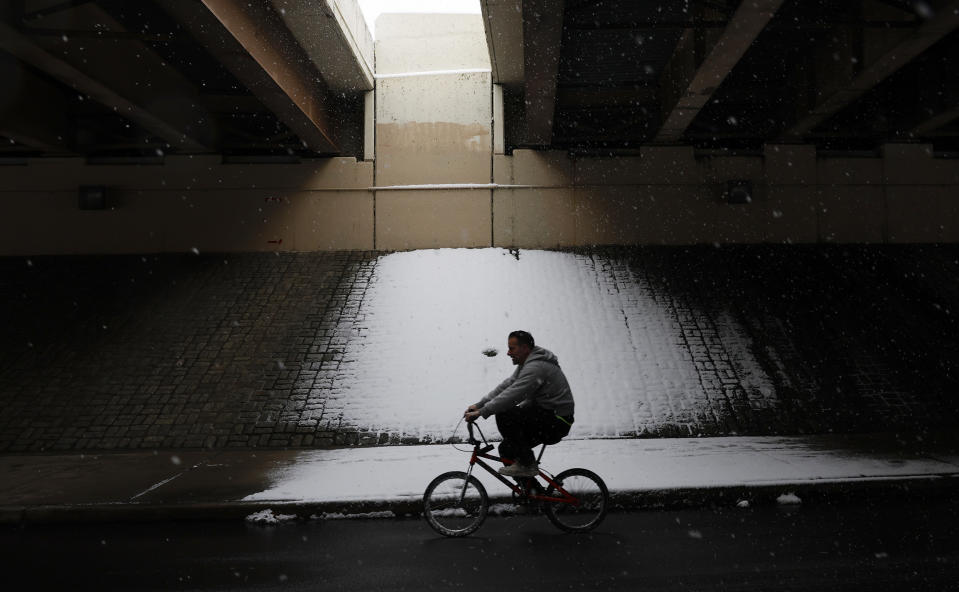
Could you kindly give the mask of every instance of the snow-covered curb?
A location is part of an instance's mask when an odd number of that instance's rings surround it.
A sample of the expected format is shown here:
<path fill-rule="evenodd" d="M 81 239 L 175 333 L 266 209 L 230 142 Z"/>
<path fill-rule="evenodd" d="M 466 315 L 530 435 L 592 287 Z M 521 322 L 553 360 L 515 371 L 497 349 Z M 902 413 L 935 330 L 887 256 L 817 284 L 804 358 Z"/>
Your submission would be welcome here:
<path fill-rule="evenodd" d="M 309 520 L 344 520 L 367 519 L 386 519 L 395 518 L 396 514 L 390 510 L 355 513 L 331 512 L 323 512 L 319 514 L 310 514 Z M 271 507 L 246 516 L 245 521 L 256 524 L 261 524 L 272 525 L 296 521 L 300 517 L 296 514 L 284 514 L 274 513 Z"/>
<path fill-rule="evenodd" d="M 272 509 L 267 509 L 248 515 L 245 520 L 248 522 L 258 524 L 275 524 L 297 520 L 297 515 L 293 514 L 274 514 Z"/>
<path fill-rule="evenodd" d="M 818 485 L 959 475 L 959 458 L 947 456 L 935 458 L 895 451 L 875 452 L 865 456 L 844 448 L 841 440 L 815 437 L 743 437 L 735 438 L 639 439 L 564 441 L 548 448 L 542 466 L 555 473 L 570 467 L 587 467 L 602 476 L 612 493 L 649 492 L 747 487 L 781 488 L 780 493 L 789 493 L 804 484 Z M 268 489 L 244 497 L 243 502 L 418 502 L 428 483 L 438 474 L 452 470 L 466 470 L 469 456 L 448 445 L 428 445 L 305 451 L 275 464 Z M 508 494 L 506 487 L 479 469 L 474 472 L 494 498 Z"/>
<path fill-rule="evenodd" d="M 396 514 L 389 509 L 384 511 L 380 511 L 357 513 L 327 512 L 318 515 L 316 514 L 310 516 L 310 520 L 342 520 L 365 519 L 384 519 L 395 518 Z"/>

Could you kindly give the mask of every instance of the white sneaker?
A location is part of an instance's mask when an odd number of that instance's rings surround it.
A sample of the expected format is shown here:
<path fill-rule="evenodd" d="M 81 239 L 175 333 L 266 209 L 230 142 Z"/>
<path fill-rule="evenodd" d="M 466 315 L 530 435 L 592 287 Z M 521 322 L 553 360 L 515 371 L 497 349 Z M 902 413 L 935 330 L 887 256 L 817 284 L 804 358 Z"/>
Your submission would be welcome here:
<path fill-rule="evenodd" d="M 534 464 L 527 466 L 517 462 L 511 465 L 502 467 L 497 471 L 502 475 L 512 477 L 534 477 L 538 475 L 538 466 L 534 461 Z"/>

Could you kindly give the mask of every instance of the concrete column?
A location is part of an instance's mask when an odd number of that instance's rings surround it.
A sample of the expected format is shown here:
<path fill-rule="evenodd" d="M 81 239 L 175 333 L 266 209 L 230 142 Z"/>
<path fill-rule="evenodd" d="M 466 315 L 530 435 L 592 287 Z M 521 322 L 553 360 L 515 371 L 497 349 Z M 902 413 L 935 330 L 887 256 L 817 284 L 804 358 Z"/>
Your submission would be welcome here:
<path fill-rule="evenodd" d="M 493 118 L 492 122 L 494 154 L 505 154 L 505 136 L 503 93 L 503 85 L 493 84 Z"/>
<path fill-rule="evenodd" d="M 376 247 L 383 249 L 490 246 L 492 238 L 491 192 L 493 95 L 488 54 L 482 20 L 478 15 L 387 14 L 378 18 L 376 49 L 377 76 L 376 119 Z"/>
<path fill-rule="evenodd" d="M 364 161 L 375 161 L 375 91 L 370 91 L 364 94 Z"/>

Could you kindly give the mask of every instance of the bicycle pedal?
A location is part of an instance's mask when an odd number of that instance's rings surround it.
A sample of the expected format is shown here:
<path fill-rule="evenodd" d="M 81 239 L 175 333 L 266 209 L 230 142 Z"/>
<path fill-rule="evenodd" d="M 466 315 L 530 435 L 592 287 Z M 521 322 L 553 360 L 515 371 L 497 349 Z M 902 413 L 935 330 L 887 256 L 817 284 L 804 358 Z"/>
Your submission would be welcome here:
<path fill-rule="evenodd" d="M 543 489 L 537 482 L 533 481 L 532 483 L 521 484 L 523 490 L 526 495 L 541 495 L 545 493 Z"/>

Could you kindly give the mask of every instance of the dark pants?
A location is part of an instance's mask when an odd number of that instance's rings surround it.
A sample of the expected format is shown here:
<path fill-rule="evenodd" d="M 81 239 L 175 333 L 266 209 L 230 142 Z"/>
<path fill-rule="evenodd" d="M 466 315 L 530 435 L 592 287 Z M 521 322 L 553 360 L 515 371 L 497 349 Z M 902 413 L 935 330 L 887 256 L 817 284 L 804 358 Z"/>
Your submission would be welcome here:
<path fill-rule="evenodd" d="M 495 415 L 497 427 L 504 440 L 498 445 L 501 458 L 517 461 L 528 466 L 536 462 L 532 448 L 542 443 L 553 444 L 559 441 L 568 434 L 571 426 L 556 417 L 556 412 L 537 407 L 526 406 L 513 408 Z M 567 418 L 571 424 L 573 418 Z"/>

